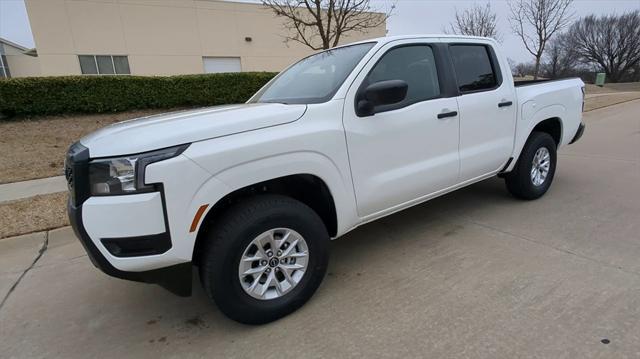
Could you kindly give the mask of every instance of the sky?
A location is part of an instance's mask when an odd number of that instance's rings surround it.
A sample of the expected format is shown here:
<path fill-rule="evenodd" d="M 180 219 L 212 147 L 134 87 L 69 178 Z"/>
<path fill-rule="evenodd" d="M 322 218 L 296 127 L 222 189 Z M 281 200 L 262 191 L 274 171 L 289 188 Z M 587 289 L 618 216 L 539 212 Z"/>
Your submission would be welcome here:
<path fill-rule="evenodd" d="M 487 0 L 372 0 L 372 6 L 382 8 L 395 1 L 396 7 L 392 17 L 388 20 L 387 27 L 389 35 L 417 34 L 422 33 L 442 33 L 444 28 L 453 20 L 456 10 L 461 11 L 477 3 L 481 5 L 487 4 Z M 0 36 L 29 48 L 34 47 L 34 43 L 30 28 L 28 19 L 23 0 L 0 0 Z M 517 62 L 531 61 L 532 57 L 526 50 L 518 37 L 512 33 L 508 22 L 509 12 L 508 2 L 504 0 L 488 0 L 498 17 L 498 31 L 502 38 L 502 45 L 507 56 Z M 574 14 L 574 19 L 591 14 L 598 15 L 616 13 L 620 14 L 632 10 L 640 9 L 640 0 L 574 0 L 572 7 Z M 258 0 L 244 0 L 254 2 Z"/>

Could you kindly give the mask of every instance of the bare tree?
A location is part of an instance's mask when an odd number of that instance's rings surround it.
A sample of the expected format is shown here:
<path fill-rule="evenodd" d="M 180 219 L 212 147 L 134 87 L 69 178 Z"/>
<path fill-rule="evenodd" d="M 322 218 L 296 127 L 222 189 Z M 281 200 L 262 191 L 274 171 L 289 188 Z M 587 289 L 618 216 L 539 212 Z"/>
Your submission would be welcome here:
<path fill-rule="evenodd" d="M 344 35 L 353 32 L 365 32 L 369 29 L 377 27 L 385 23 L 394 7 L 393 5 L 388 12 L 380 12 L 371 6 L 370 0 L 262 0 L 262 4 L 274 11 L 276 15 L 285 19 L 285 27 L 288 32 L 285 36 L 285 41 L 294 41 L 305 45 L 314 50 L 327 49 L 337 46 Z"/>
<path fill-rule="evenodd" d="M 576 67 L 578 64 L 578 55 L 567 33 L 562 33 L 550 40 L 547 45 L 544 53 L 546 61 L 542 66 L 542 71 L 545 76 L 551 78 L 556 78 L 573 75 L 576 71 Z"/>
<path fill-rule="evenodd" d="M 599 17 L 591 15 L 581 19 L 572 25 L 568 31 L 569 41 L 583 63 L 587 64 L 596 64 L 602 68 L 611 82 L 617 82 L 627 77 L 631 79 L 637 78 L 636 70 L 640 64 L 640 9 L 621 15 L 607 15 Z"/>
<path fill-rule="evenodd" d="M 507 57 L 507 61 L 510 69 L 513 75 L 517 74 L 516 73 L 516 70 L 517 62 L 513 59 L 509 57 Z"/>
<path fill-rule="evenodd" d="M 638 64 L 630 71 L 629 78 L 629 82 L 636 82 L 640 81 L 640 62 L 638 62 Z"/>
<path fill-rule="evenodd" d="M 524 79 L 528 76 L 532 76 L 534 71 L 535 66 L 533 62 L 528 63 L 520 62 L 522 63 L 515 64 L 513 68 L 512 69 L 512 73 L 514 77 L 520 79 Z"/>
<path fill-rule="evenodd" d="M 540 63 L 547 43 L 555 33 L 564 28 L 569 24 L 570 20 L 573 15 L 570 11 L 570 6 L 573 0 L 511 0 L 509 4 L 511 12 L 510 22 L 513 30 L 521 39 L 524 44 L 527 51 L 535 57 L 534 79 L 537 79 L 540 67 Z"/>
<path fill-rule="evenodd" d="M 471 8 L 466 8 L 463 12 L 459 12 L 456 8 L 455 21 L 450 23 L 450 30 L 446 28 L 445 32 L 449 32 L 456 34 L 486 37 L 490 37 L 499 40 L 499 35 L 497 29 L 497 15 L 492 11 L 490 3 L 488 3 L 484 6 L 475 3 Z"/>

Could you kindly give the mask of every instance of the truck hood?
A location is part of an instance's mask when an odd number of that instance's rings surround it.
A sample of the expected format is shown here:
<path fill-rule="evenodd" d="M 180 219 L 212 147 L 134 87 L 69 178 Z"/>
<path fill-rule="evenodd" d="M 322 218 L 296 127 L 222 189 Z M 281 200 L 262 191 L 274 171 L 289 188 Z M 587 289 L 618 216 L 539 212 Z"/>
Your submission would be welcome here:
<path fill-rule="evenodd" d="M 134 119 L 114 124 L 101 129 L 81 139 L 80 143 L 89 148 L 91 158 L 123 155 L 139 153 L 238 133 L 283 124 L 295 121 L 302 117 L 306 109 L 306 105 L 290 105 L 271 103 L 258 103 L 221 106 L 156 115 Z"/>

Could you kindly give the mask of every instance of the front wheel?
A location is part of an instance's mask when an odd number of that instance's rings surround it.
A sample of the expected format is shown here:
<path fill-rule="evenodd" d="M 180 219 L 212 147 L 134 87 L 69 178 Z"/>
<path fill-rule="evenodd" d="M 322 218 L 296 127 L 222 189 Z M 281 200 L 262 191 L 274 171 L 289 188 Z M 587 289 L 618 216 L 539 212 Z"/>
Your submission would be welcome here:
<path fill-rule="evenodd" d="M 533 132 L 527 141 L 513 171 L 505 175 L 505 180 L 507 188 L 511 194 L 518 198 L 530 200 L 537 199 L 546 193 L 552 183 L 555 172 L 557 158 L 556 149 L 556 143 L 549 134 L 541 132 Z"/>
<path fill-rule="evenodd" d="M 213 299 L 224 314 L 237 321 L 248 324 L 263 324 L 280 318 L 298 309 L 313 295 L 325 275 L 329 256 L 328 246 L 329 236 L 322 220 L 311 208 L 300 202 L 287 197 L 275 195 L 262 195 L 247 200 L 229 209 L 215 225 L 214 229 L 209 233 L 202 257 L 200 268 L 201 279 L 206 293 Z"/>

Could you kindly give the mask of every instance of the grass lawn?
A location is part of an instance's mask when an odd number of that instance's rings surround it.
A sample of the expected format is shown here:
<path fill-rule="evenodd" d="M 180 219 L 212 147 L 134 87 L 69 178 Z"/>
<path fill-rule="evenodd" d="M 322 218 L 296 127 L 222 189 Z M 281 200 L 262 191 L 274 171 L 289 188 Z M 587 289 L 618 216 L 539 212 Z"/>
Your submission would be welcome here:
<path fill-rule="evenodd" d="M 585 102 L 585 111 L 589 111 L 608 106 L 634 100 L 640 99 L 640 91 L 635 92 L 627 92 L 613 93 L 599 94 L 593 97 L 587 98 Z"/>
<path fill-rule="evenodd" d="M 629 83 L 608 83 L 601 87 L 591 84 L 586 84 L 586 94 L 596 94 L 618 92 L 627 92 L 640 91 L 640 82 L 633 82 Z"/>
<path fill-rule="evenodd" d="M 53 194 L 41 195 L 26 199 L 0 203 L 0 238 L 8 237 L 57 228 L 69 225 L 66 209 L 67 192 Z"/>
<path fill-rule="evenodd" d="M 156 109 L 152 110 L 93 115 L 52 116 L 4 121 L 0 121 L 0 151 L 3 155 L 3 161 L 0 161 L 0 184 L 61 175 L 63 174 L 63 166 L 65 153 L 70 145 L 85 135 L 107 125 L 125 120 L 169 111 Z"/>

